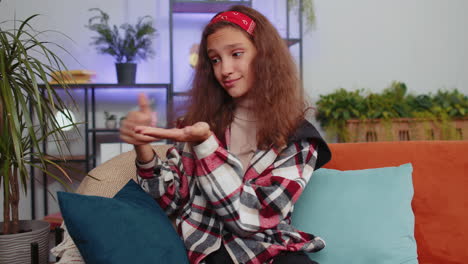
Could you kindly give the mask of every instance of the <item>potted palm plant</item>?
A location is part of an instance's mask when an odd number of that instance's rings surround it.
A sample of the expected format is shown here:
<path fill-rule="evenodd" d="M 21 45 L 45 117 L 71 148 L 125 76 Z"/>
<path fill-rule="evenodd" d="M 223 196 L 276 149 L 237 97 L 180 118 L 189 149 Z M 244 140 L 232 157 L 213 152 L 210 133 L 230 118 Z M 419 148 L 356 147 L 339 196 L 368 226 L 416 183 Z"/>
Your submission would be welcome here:
<path fill-rule="evenodd" d="M 14 21 L 19 27 L 11 30 L 2 28 L 6 23 L 0 23 L 0 172 L 0 186 L 3 191 L 2 195 L 3 209 L 3 222 L 0 222 L 0 263 L 31 263 L 31 242 L 36 242 L 39 247 L 39 263 L 47 263 L 49 224 L 43 221 L 29 220 L 19 220 L 19 203 L 21 191 L 27 192 L 29 175 L 28 169 L 39 169 L 62 184 L 67 185 L 66 180 L 70 178 L 59 164 L 51 160 L 41 147 L 44 141 L 51 137 L 62 154 L 62 145 L 58 142 L 66 138 L 62 128 L 55 118 L 56 112 L 61 112 L 64 117 L 72 121 L 63 99 L 56 92 L 47 82 L 53 71 L 67 69 L 61 59 L 48 47 L 53 43 L 41 41 L 40 37 L 43 32 L 35 32 L 30 22 L 38 15 L 34 15 L 23 21 Z M 64 174 L 53 173 L 53 166 Z M 67 91 L 67 87 L 62 84 L 63 88 Z"/>
<path fill-rule="evenodd" d="M 98 12 L 98 14 L 90 18 L 87 25 L 85 27 L 97 33 L 97 36 L 94 36 L 91 44 L 96 46 L 97 51 L 102 54 L 109 54 L 115 58 L 118 83 L 123 84 L 131 84 L 135 83 L 136 70 L 137 66 L 136 62 L 139 60 L 145 60 L 155 55 L 152 45 L 152 41 L 156 34 L 156 30 L 153 26 L 153 21 L 150 15 L 139 18 L 136 25 L 125 23 L 120 26 L 123 32 L 122 35 L 116 25 L 109 25 L 109 15 L 97 7 L 89 10 L 93 12 Z"/>

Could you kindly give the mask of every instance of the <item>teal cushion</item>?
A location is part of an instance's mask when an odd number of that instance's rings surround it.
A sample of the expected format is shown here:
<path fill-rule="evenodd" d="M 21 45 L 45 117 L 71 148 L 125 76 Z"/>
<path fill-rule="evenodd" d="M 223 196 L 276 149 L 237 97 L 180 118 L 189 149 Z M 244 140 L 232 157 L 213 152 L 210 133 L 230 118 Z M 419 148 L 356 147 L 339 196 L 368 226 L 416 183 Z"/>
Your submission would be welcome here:
<path fill-rule="evenodd" d="M 186 251 L 183 243 L 166 215 L 151 196 L 142 190 L 140 186 L 131 179 L 113 198 L 108 198 L 61 192 L 58 192 L 58 198 L 61 211 L 69 233 L 79 250 L 85 262 L 94 264 L 107 263 L 117 264 L 140 263 L 160 263 L 165 264 L 188 263 Z"/>
<path fill-rule="evenodd" d="M 412 172 L 412 164 L 405 164 L 400 166 L 350 171 L 342 171 L 321 168 L 314 172 L 310 181 L 297 203 L 292 217 L 293 223 L 297 228 L 324 238 L 327 247 L 316 253 L 309 253 L 310 257 L 321 264 L 341 264 L 345 263 L 368 264 L 396 264 L 400 263 L 411 264 L 418 263 L 417 259 L 416 242 L 414 236 L 414 216 L 411 205 L 413 195 Z"/>

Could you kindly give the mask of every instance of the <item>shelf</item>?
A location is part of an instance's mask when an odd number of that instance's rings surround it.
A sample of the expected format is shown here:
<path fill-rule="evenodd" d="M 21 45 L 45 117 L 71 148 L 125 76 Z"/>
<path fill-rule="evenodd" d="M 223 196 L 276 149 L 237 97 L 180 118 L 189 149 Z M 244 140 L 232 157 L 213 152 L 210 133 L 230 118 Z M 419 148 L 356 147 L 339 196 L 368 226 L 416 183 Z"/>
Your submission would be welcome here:
<path fill-rule="evenodd" d="M 97 128 L 95 129 L 88 129 L 88 132 L 105 133 L 118 133 L 121 131 L 118 128 L 114 129 L 101 128 Z"/>
<path fill-rule="evenodd" d="M 173 95 L 176 96 L 188 96 L 191 94 L 188 92 L 174 92 Z"/>
<path fill-rule="evenodd" d="M 287 43 L 288 47 L 289 47 L 302 41 L 300 40 L 302 39 L 293 38 L 289 38 L 291 39 L 285 39 L 285 40 Z"/>
<path fill-rule="evenodd" d="M 119 128 L 113 129 L 101 128 L 97 128 L 95 129 L 89 129 L 87 130 L 89 133 L 94 132 L 98 134 L 103 133 L 110 133 L 114 134 L 116 133 L 120 133 L 120 129 Z M 168 127 L 162 126 L 157 126 L 160 128 L 166 128 Z"/>
<path fill-rule="evenodd" d="M 122 88 L 144 88 L 163 89 L 167 89 L 170 85 L 171 84 L 165 83 L 158 83 L 150 84 L 152 83 L 130 84 L 121 84 L 99 83 L 84 83 L 82 84 L 67 84 L 65 85 L 69 88 Z M 62 86 L 58 84 L 50 84 L 51 87 L 56 88 L 61 88 Z M 38 86 L 42 87 L 46 86 L 43 83 Z"/>
<path fill-rule="evenodd" d="M 92 159 L 92 156 L 89 156 L 87 160 L 85 155 L 65 155 L 60 157 L 58 156 L 54 156 L 46 155 L 45 157 L 50 160 L 54 162 L 87 162 Z M 33 158 L 32 162 L 36 163 L 40 161 L 36 159 L 34 159 Z"/>
<path fill-rule="evenodd" d="M 217 2 L 211 1 L 173 1 L 172 11 L 175 13 L 217 13 L 223 11 L 234 5 L 242 5 L 251 6 L 251 1 L 215 1 Z"/>

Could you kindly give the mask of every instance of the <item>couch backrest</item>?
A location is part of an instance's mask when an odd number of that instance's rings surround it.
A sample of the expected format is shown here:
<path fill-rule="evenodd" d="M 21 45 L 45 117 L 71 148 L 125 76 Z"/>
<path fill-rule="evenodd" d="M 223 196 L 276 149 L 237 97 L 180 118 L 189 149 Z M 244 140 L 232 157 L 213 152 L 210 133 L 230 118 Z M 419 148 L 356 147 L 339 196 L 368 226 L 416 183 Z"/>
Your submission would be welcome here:
<path fill-rule="evenodd" d="M 136 179 L 136 168 L 135 161 L 136 155 L 134 151 L 130 151 L 121 154 L 113 158 L 98 166 L 89 172 L 89 176 L 84 178 L 80 184 L 76 192 L 81 194 L 92 195 L 107 197 L 112 197 L 131 179 Z M 155 145 L 153 148 L 158 156 L 165 159 L 166 153 L 170 146 L 168 145 Z"/>
<path fill-rule="evenodd" d="M 415 235 L 417 242 L 419 259 L 420 263 L 442 263 L 446 264 L 455 263 L 468 263 L 468 251 L 466 247 L 468 243 L 468 197 L 465 193 L 468 186 L 468 141 L 409 141 L 404 142 L 347 143 L 331 144 L 332 160 L 324 167 L 342 170 L 351 170 L 393 166 L 411 162 L 413 166 L 413 183 L 415 190 L 412 206 L 415 216 Z M 134 150 L 122 154 L 98 166 L 89 173 L 91 177 L 85 177 L 76 192 L 84 194 L 111 197 L 127 183 L 129 179 L 136 178 L 135 157 Z M 160 157 L 164 157 L 169 145 L 162 145 L 153 147 Z"/>
<path fill-rule="evenodd" d="M 353 170 L 391 166 L 395 166 L 411 162 L 414 168 L 413 173 L 414 196 L 412 205 L 415 216 L 415 235 L 417 242 L 419 259 L 420 263 L 468 263 L 468 195 L 466 194 L 468 185 L 468 141 L 409 141 L 405 142 L 346 143 L 330 144 L 333 159 L 324 167 L 342 170 Z"/>

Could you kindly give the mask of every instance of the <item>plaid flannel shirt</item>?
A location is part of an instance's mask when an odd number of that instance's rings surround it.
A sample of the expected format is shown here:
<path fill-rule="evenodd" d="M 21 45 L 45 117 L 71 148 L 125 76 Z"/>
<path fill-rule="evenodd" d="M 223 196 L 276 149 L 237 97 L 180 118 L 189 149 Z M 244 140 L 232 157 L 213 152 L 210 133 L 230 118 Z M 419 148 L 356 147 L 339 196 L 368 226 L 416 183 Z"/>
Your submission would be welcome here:
<path fill-rule="evenodd" d="M 177 213 L 176 225 L 187 249 L 190 262 L 195 264 L 202 263 L 207 255 L 219 249 L 222 242 L 235 263 L 269 263 L 273 257 L 284 251 L 299 251 L 314 252 L 322 249 L 326 245 L 321 238 L 298 230 L 291 226 L 290 217 L 295 203 L 305 187 L 317 164 L 317 146 L 323 149 L 326 157 L 320 163 L 328 162 L 330 155 L 328 148 L 311 124 L 307 122 L 306 127 L 313 128 L 313 136 L 307 131 L 298 133 L 302 139 L 295 139 L 286 146 L 267 150 L 258 150 L 254 155 L 244 175 L 241 161 L 226 149 L 214 135 L 195 147 L 187 143 L 178 143 L 167 152 L 167 160 L 163 162 L 157 158 L 146 164 L 137 164 L 139 182 L 143 189 L 154 197 L 167 214 Z"/>

